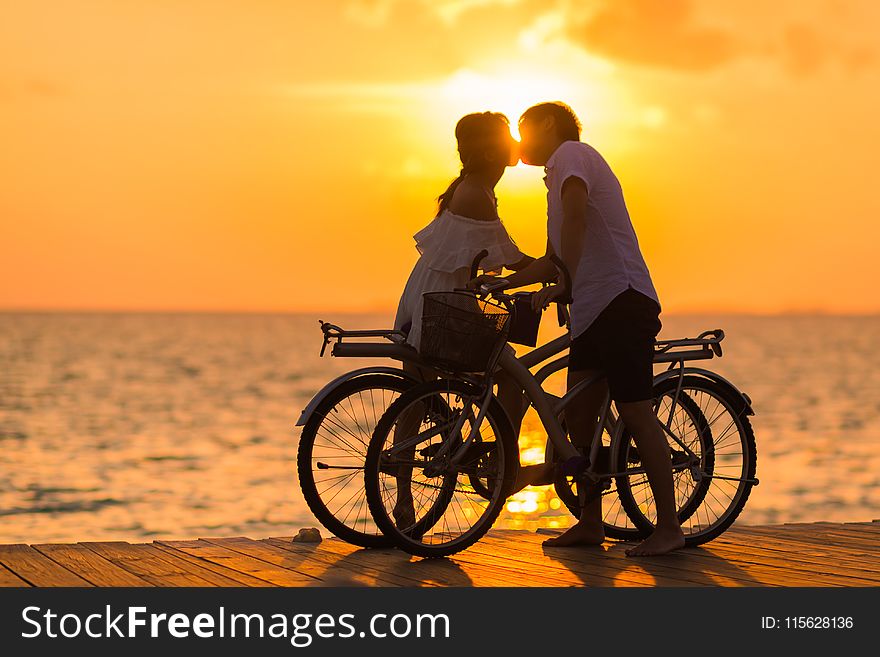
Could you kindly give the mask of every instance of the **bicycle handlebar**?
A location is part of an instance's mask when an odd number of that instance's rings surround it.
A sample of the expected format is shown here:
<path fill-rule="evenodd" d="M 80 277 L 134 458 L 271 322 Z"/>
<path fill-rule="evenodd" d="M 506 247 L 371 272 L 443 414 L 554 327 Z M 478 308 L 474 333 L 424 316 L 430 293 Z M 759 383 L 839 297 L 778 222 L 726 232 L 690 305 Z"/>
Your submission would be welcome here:
<path fill-rule="evenodd" d="M 472 262 L 470 272 L 470 281 L 477 277 L 477 274 L 480 262 L 489 255 L 487 249 L 483 249 L 475 256 Z"/>

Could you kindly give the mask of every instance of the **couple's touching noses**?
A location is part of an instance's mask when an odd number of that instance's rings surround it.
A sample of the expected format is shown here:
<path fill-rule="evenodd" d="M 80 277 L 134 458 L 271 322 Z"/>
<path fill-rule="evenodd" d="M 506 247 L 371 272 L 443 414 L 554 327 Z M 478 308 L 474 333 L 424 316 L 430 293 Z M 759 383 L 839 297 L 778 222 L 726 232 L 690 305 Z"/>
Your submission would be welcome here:
<path fill-rule="evenodd" d="M 407 333 L 407 343 L 419 348 L 422 293 L 454 289 L 492 281 L 513 289 L 556 278 L 557 270 L 551 259 L 560 258 L 570 273 L 571 289 L 558 282 L 533 294 L 532 306 L 544 308 L 557 299 L 570 301 L 570 343 L 567 383 L 569 389 L 600 372 L 605 378 L 587 388 L 565 411 L 565 422 L 574 445 L 588 448 L 598 420 L 600 405 L 608 392 L 635 442 L 658 509 L 654 533 L 625 553 L 630 557 L 662 554 L 685 546 L 677 515 L 669 447 L 653 411 L 653 344 L 661 327 L 659 299 L 639 246 L 618 179 L 596 149 L 580 140 L 581 125 L 571 108 L 560 101 L 533 105 L 518 118 L 519 144 L 512 138 L 507 117 L 491 111 L 466 115 L 456 125 L 455 134 L 462 166 L 459 175 L 438 198 L 438 212 L 431 222 L 414 236 L 420 256 L 403 290 L 394 327 Z M 545 254 L 536 259 L 521 253 L 501 222 L 494 190 L 506 168 L 519 162 L 544 167 L 547 190 L 547 241 Z M 596 545 L 604 542 L 601 495 L 586 503 L 576 524 L 559 536 L 545 541 L 548 546 Z M 525 411 L 522 390 L 501 372 L 498 378 L 498 397 L 518 433 Z M 521 467 L 516 489 L 553 482 L 554 463 Z M 413 502 L 400 489 L 393 513 L 398 524 L 412 520 Z M 502 279 L 487 274 L 469 281 L 472 257 L 484 249 L 488 254 L 481 263 L 485 272 L 513 271 Z M 411 364 L 404 367 L 423 378 L 430 376 Z"/>

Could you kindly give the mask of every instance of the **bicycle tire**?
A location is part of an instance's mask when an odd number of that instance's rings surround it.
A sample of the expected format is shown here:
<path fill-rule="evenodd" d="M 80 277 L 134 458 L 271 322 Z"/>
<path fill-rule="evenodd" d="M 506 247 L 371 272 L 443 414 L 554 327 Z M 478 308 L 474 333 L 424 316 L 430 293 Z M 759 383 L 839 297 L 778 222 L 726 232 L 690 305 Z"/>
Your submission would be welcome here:
<path fill-rule="evenodd" d="M 616 487 L 616 478 L 610 482 L 610 488 L 602 492 L 603 498 L 611 497 L 615 498 L 610 509 L 606 509 L 603 503 L 603 528 L 605 537 L 619 541 L 634 541 L 644 539 L 649 535 L 649 531 L 636 526 L 622 505 Z M 557 471 L 554 482 L 554 489 L 558 497 L 574 517 L 580 518 L 580 501 L 577 493 L 572 487 L 574 481 Z M 702 497 L 698 495 L 687 501 L 687 505 L 679 510 L 679 516 L 682 520 L 690 516 L 701 502 L 706 493 L 707 486 L 701 491 Z M 684 406 L 689 406 L 688 412 L 695 421 L 705 423 L 705 419 L 694 403 L 690 399 L 679 400 Z M 668 392 L 667 388 L 675 389 L 674 385 L 670 387 L 664 383 L 654 385 L 655 414 L 657 401 Z M 548 442 L 547 456 L 553 458 L 553 444 Z M 628 433 L 623 433 L 623 439 L 628 441 Z M 623 512 L 615 511 L 618 504 Z M 602 448 L 610 451 L 610 445 Z"/>
<path fill-rule="evenodd" d="M 710 541 L 723 533 L 737 518 L 746 504 L 754 483 L 745 480 L 754 479 L 757 465 L 757 453 L 754 432 L 747 415 L 747 408 L 740 393 L 732 387 L 701 376 L 688 375 L 682 379 L 682 391 L 697 391 L 712 396 L 732 416 L 731 424 L 736 425 L 745 461 L 735 497 L 728 505 L 719 519 L 710 523 L 707 527 L 694 532 L 685 532 L 685 546 L 700 545 Z M 618 477 L 617 487 L 621 502 L 635 525 L 647 532 L 652 532 L 655 526 L 645 514 L 633 495 L 629 477 Z M 619 471 L 627 468 L 625 442 L 620 440 L 612 457 Z M 713 458 L 717 459 L 717 446 L 721 438 L 714 430 L 712 435 L 713 449 Z M 677 380 L 667 380 L 670 385 L 677 385 Z M 711 426 L 717 416 L 707 420 Z M 718 466 L 713 461 L 713 475 Z"/>
<path fill-rule="evenodd" d="M 500 483 L 475 523 L 466 531 L 457 537 L 430 543 L 423 542 L 426 533 L 432 528 L 422 525 L 419 531 L 403 531 L 397 526 L 387 510 L 380 481 L 382 453 L 399 417 L 413 404 L 443 393 L 455 394 L 459 397 L 473 397 L 479 392 L 476 387 L 463 381 L 452 379 L 440 379 L 417 385 L 403 394 L 391 405 L 379 421 L 368 446 L 364 472 L 364 479 L 367 501 L 375 523 L 397 547 L 412 555 L 427 558 L 445 557 L 470 547 L 490 529 L 504 505 L 514 483 L 519 465 L 518 445 L 508 418 L 497 399 L 491 398 L 484 422 L 488 422 L 502 451 L 499 461 L 503 466 L 503 474 Z M 423 524 L 430 515 L 437 524 L 437 517 L 445 512 L 450 503 L 442 494 L 451 490 L 448 476 L 444 475 L 442 484 L 434 487 L 441 489 L 441 495 L 419 522 Z M 432 542 L 438 534 L 430 534 Z M 452 481 L 453 488 L 458 474 Z"/>
<path fill-rule="evenodd" d="M 297 470 L 301 492 L 310 510 L 323 527 L 344 541 L 362 547 L 371 548 L 388 547 L 392 544 L 377 527 L 372 532 L 369 523 L 360 523 L 358 518 L 352 519 L 342 516 L 341 510 L 336 513 L 328 507 L 328 501 L 324 499 L 315 479 L 315 442 L 323 427 L 331 436 L 336 427 L 326 428 L 329 424 L 328 415 L 347 399 L 359 393 L 380 390 L 400 395 L 415 385 L 413 381 L 390 374 L 366 374 L 343 382 L 330 393 L 316 408 L 303 428 L 297 452 Z M 364 445 L 361 463 L 366 459 L 366 445 Z M 368 442 L 373 426 L 363 441 Z M 353 479 L 360 485 L 356 472 Z M 346 446 L 346 450 L 357 451 Z M 356 460 L 353 453 L 351 461 Z M 371 420 L 365 416 L 365 421 Z M 353 447 L 358 447 L 356 442 Z"/>

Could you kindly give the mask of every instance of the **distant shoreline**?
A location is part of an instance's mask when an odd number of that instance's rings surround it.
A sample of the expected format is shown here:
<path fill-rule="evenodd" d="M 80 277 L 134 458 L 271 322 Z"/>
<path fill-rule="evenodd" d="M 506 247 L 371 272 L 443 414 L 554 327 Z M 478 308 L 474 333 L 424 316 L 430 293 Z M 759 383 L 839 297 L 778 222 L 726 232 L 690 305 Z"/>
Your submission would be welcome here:
<path fill-rule="evenodd" d="M 393 316 L 394 310 L 385 308 L 358 310 L 327 309 L 307 310 L 234 310 L 212 309 L 114 309 L 92 308 L 0 308 L 0 315 L 145 315 L 208 316 L 212 315 L 235 316 L 282 316 L 323 318 L 343 316 L 347 317 L 385 315 Z M 709 315 L 731 317 L 777 318 L 817 317 L 840 318 L 880 318 L 880 310 L 871 312 L 837 312 L 818 310 L 765 312 L 706 309 L 708 310 L 683 310 L 663 311 L 663 315 L 669 317 L 697 317 Z"/>

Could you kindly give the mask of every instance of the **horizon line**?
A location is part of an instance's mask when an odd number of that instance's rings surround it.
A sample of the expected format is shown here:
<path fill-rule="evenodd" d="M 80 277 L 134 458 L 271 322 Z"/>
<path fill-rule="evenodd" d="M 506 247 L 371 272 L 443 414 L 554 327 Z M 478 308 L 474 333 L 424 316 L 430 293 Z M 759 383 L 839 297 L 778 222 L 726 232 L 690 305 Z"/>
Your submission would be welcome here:
<path fill-rule="evenodd" d="M 283 309 L 167 308 L 155 307 L 145 308 L 61 307 L 0 307 L 0 314 L 141 314 L 164 315 L 289 315 L 293 316 L 338 314 L 345 315 L 393 314 L 396 310 L 391 308 L 367 308 L 351 309 L 331 308 Z M 683 316 L 713 314 L 725 315 L 770 317 L 787 316 L 869 317 L 880 316 L 880 310 L 852 311 L 845 310 L 839 311 L 818 309 L 748 310 L 709 308 L 705 309 L 686 309 L 664 310 L 661 315 L 672 316 Z"/>

